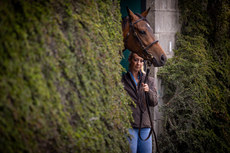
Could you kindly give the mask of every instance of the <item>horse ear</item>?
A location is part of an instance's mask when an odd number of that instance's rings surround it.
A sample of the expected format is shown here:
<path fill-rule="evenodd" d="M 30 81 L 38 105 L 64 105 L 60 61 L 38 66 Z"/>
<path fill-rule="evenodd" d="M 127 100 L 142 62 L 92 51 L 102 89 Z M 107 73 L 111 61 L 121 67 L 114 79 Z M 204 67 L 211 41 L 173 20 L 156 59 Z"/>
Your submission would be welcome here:
<path fill-rule="evenodd" d="M 148 9 L 141 13 L 142 16 L 146 18 L 147 14 L 148 15 L 150 8 L 150 6 Z"/>
<path fill-rule="evenodd" d="M 132 22 L 132 20 L 137 20 L 139 18 L 127 7 L 126 7 L 128 15 Z"/>

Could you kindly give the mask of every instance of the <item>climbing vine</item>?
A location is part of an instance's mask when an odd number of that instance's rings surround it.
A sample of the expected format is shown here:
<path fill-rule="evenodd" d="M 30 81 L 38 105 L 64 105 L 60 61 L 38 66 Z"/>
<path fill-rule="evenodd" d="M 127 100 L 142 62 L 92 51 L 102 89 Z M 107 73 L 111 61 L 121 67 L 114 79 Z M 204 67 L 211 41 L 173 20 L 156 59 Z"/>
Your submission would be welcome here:
<path fill-rule="evenodd" d="M 230 34 L 230 4 L 227 0 L 219 1 L 209 1 L 205 0 L 199 1 L 189 1 L 181 0 L 177 3 L 179 4 L 181 19 L 181 33 L 177 35 L 177 47 L 174 58 L 170 59 L 165 67 L 161 69 L 158 75 L 162 78 L 165 91 L 164 100 L 164 104 L 161 110 L 165 113 L 164 124 L 164 131 L 160 138 L 160 145 L 163 152 L 186 153 L 209 153 L 216 152 L 223 153 L 230 152 L 230 103 L 230 93 L 229 89 L 230 85 Z"/>
<path fill-rule="evenodd" d="M 125 152 L 127 149 L 126 130 L 130 125 L 131 113 L 128 106 L 130 101 L 124 91 L 121 82 L 121 76 L 122 68 L 120 62 L 119 50 L 123 48 L 120 22 L 121 18 L 120 10 L 118 1 L 100 1 L 102 0 L 94 1 L 83 0 L 75 1 L 61 0 L 39 1 L 2 0 L 0 4 L 0 108 L 0 153 L 27 152 L 53 152 L 57 153 L 70 152 Z"/>

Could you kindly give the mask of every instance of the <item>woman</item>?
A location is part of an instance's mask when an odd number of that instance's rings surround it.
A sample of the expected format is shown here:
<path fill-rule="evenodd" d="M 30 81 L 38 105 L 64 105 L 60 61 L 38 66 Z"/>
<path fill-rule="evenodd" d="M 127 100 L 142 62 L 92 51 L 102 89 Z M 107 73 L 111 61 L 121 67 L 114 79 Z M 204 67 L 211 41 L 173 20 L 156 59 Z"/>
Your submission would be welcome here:
<path fill-rule="evenodd" d="M 151 124 L 150 123 L 148 112 L 146 108 L 146 102 L 145 92 L 147 92 L 148 96 L 147 96 L 149 104 L 149 106 L 156 106 L 158 102 L 157 101 L 157 94 L 156 90 L 154 86 L 154 79 L 151 77 L 148 78 L 146 84 L 143 83 L 146 75 L 141 71 L 144 61 L 141 57 L 134 53 L 130 53 L 132 54 L 129 57 L 129 71 L 125 74 L 123 75 L 122 80 L 124 87 L 128 94 L 129 94 L 136 105 L 131 105 L 132 113 L 134 120 L 133 124 L 131 122 L 132 128 L 133 129 L 129 129 L 129 131 L 131 138 L 129 139 L 130 149 L 132 153 L 152 153 L 152 135 L 148 140 L 144 141 L 148 136 L 150 131 Z M 141 131 L 140 130 L 142 140 L 141 140 L 138 135 L 140 120 L 140 116 L 142 112 L 142 116 Z"/>

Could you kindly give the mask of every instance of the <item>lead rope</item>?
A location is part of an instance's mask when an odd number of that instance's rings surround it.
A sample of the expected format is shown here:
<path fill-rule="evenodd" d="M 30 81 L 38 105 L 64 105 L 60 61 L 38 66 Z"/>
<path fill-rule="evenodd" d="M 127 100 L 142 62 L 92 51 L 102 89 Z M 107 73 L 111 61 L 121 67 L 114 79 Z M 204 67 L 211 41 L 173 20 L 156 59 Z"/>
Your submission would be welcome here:
<path fill-rule="evenodd" d="M 140 116 L 140 121 L 138 134 L 140 139 L 143 141 L 145 141 L 149 139 L 152 133 L 154 134 L 154 136 L 156 147 L 157 152 L 160 153 L 158 144 L 156 134 L 154 130 L 154 128 L 152 120 L 149 106 L 148 98 L 148 94 L 149 93 L 145 92 L 146 104 L 149 117 L 150 121 L 151 127 L 149 134 L 147 138 L 143 140 L 140 133 L 142 121 L 142 113 L 145 112 L 141 109 L 140 105 L 139 107 L 141 111 Z M 147 68 L 147 71 L 146 76 L 144 82 L 145 84 L 147 81 L 148 77 L 150 69 L 151 68 Z"/>

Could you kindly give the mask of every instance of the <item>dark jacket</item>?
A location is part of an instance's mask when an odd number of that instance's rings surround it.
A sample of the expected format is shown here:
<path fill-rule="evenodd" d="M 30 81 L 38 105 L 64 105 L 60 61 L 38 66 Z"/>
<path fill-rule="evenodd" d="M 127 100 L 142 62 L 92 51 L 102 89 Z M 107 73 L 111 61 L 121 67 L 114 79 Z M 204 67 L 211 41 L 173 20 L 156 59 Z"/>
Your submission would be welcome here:
<path fill-rule="evenodd" d="M 133 128 L 139 128 L 140 120 L 140 115 L 141 111 L 143 112 L 142 117 L 142 122 L 141 126 L 142 128 L 151 127 L 151 126 L 147 109 L 145 99 L 145 93 L 143 89 L 141 87 L 141 83 L 144 82 L 145 76 L 145 74 L 140 73 L 140 79 L 138 85 L 136 86 L 129 72 L 128 72 L 122 76 L 122 81 L 124 85 L 124 88 L 131 97 L 134 102 L 136 105 L 135 107 L 133 104 L 131 105 L 132 113 L 134 120 L 133 124 L 132 122 L 131 124 Z M 148 77 L 148 79 L 147 83 L 149 87 L 148 98 L 149 106 L 156 106 L 158 103 L 157 98 L 157 94 L 154 83 L 154 78 L 150 77 Z"/>

